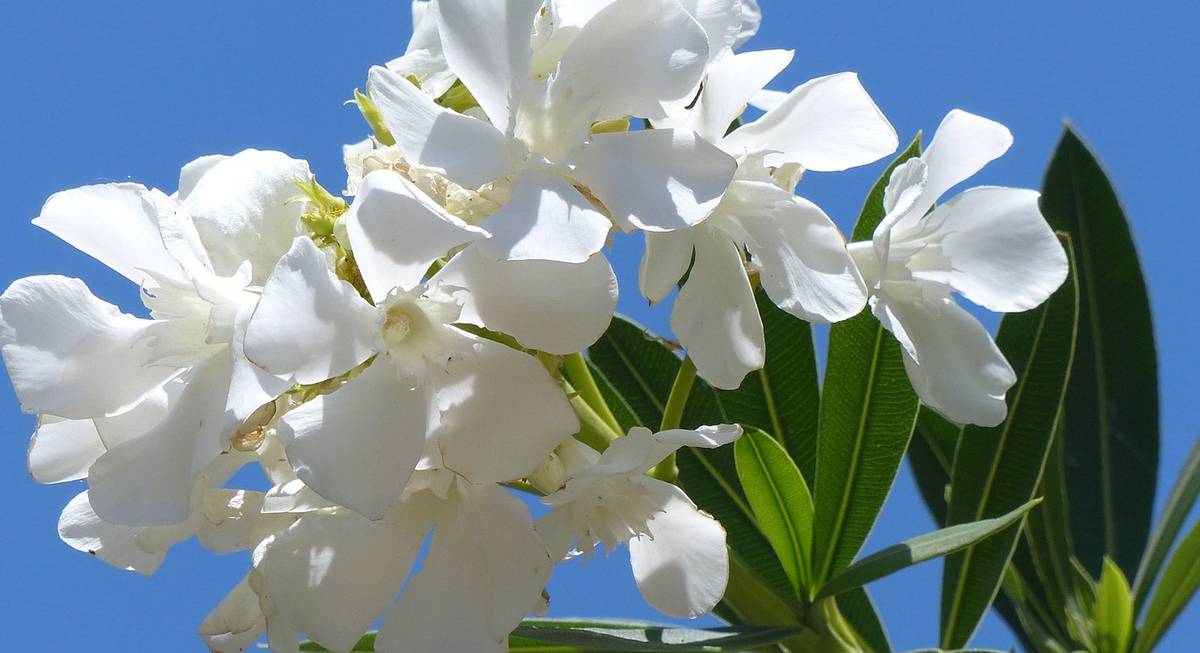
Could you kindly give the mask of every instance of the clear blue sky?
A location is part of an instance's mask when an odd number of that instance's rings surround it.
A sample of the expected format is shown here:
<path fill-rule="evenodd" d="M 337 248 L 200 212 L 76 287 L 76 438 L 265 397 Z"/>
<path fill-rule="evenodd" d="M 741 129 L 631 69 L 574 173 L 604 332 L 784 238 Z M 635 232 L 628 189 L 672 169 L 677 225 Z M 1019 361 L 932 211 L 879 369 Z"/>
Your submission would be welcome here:
<path fill-rule="evenodd" d="M 140 310 L 134 289 L 106 269 L 28 224 L 51 192 L 84 184 L 131 179 L 173 191 L 180 165 L 200 155 L 253 147 L 282 150 L 308 161 L 331 189 L 342 184 L 340 146 L 364 135 L 357 112 L 341 105 L 371 66 L 401 53 L 410 32 L 407 1 L 217 0 L 184 3 L 62 0 L 0 3 L 0 218 L 0 285 L 29 274 L 58 273 L 84 278 L 97 294 L 132 310 Z M 1160 496 L 1200 428 L 1192 394 L 1200 384 L 1200 349 L 1194 331 L 1200 262 L 1193 242 L 1200 91 L 1194 69 L 1200 12 L 1192 3 L 1038 2 L 809 2 L 762 0 L 767 22 L 752 48 L 794 48 L 796 62 L 774 86 L 784 91 L 808 78 L 844 70 L 856 70 L 906 142 L 918 128 L 930 135 L 947 110 L 960 107 L 1007 123 L 1017 140 L 1011 152 L 975 179 L 980 183 L 1037 187 L 1064 118 L 1069 117 L 1104 157 L 1125 202 L 1149 277 L 1161 358 L 1164 443 Z M 201 651 L 193 629 L 247 568 L 247 555 L 213 557 L 193 542 L 174 549 L 158 576 L 148 579 L 114 570 L 60 544 L 55 529 L 58 512 L 79 486 L 39 487 L 26 475 L 24 457 L 33 418 L 20 414 L 6 379 L 0 382 L 0 494 L 7 505 L 0 535 L 0 590 L 6 647 L 13 650 L 116 651 Z M 561 569 L 552 584 L 553 614 L 656 619 L 637 595 L 623 554 Z M 940 565 L 931 563 L 871 586 L 899 650 L 935 643 Z M 800 187 L 847 229 L 880 165 L 847 174 L 809 176 Z M 867 548 L 875 549 L 932 527 L 906 472 L 900 479 Z M 625 288 L 620 310 L 665 331 L 664 313 L 647 310 L 635 294 L 637 244 L 623 239 L 613 259 Z M 1200 634 L 1200 607 L 1194 603 L 1160 650 L 1189 651 Z M 1014 641 L 997 618 L 989 618 L 974 644 L 1006 648 Z"/>

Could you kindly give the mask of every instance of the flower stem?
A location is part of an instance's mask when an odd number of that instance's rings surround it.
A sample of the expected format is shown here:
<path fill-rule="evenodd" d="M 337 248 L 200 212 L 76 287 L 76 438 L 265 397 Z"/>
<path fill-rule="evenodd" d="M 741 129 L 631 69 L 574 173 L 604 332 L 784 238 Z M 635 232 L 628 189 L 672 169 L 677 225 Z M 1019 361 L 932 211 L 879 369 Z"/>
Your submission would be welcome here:
<path fill-rule="evenodd" d="M 580 431 L 575 437 L 580 441 L 598 451 L 602 452 L 607 449 L 610 443 L 620 437 L 620 433 L 609 426 L 583 397 L 573 389 L 569 382 L 564 382 L 564 388 L 567 393 L 571 407 L 575 410 L 580 422 Z"/>
<path fill-rule="evenodd" d="M 679 428 L 685 407 L 696 376 L 696 367 L 689 357 L 685 357 L 674 381 L 664 410 L 660 431 Z M 665 458 L 652 470 L 651 475 L 655 478 L 669 482 L 673 482 L 677 479 L 678 473 L 675 452 Z"/>
<path fill-rule="evenodd" d="M 614 432 L 621 433 L 622 429 L 603 396 L 584 358 L 581 353 L 577 352 L 565 356 L 563 360 L 566 376 L 583 399 Z"/>

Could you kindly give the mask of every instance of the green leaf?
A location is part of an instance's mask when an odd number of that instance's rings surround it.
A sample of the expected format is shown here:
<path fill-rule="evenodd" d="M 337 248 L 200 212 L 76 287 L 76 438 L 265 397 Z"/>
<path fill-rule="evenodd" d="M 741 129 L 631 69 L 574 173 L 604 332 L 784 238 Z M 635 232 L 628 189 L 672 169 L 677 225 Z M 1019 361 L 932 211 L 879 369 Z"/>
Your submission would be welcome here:
<path fill-rule="evenodd" d="M 1133 653 L 1148 653 L 1167 632 L 1174 620 L 1200 588 L 1200 522 L 1197 522 L 1181 541 L 1168 561 L 1157 588 L 1150 599 L 1149 606 L 1135 640 Z"/>
<path fill-rule="evenodd" d="M 858 636 L 860 643 L 867 647 L 867 653 L 892 653 L 892 647 L 878 611 L 865 587 L 861 587 L 839 594 L 836 598 L 836 604 L 846 623 L 850 625 Z"/>
<path fill-rule="evenodd" d="M 664 341 L 648 335 L 640 326 L 617 315 L 605 334 L 587 352 L 597 374 L 597 384 L 624 428 L 636 425 L 658 428 L 671 386 L 682 361 Z M 738 481 L 732 446 L 714 449 L 681 449 L 677 454 L 680 484 L 698 506 L 718 519 L 728 532 L 728 543 L 733 554 L 748 573 L 743 576 L 760 579 L 764 587 L 777 595 L 777 602 L 789 603 L 792 595 L 791 584 L 771 546 L 753 519 L 753 513 Z M 692 388 L 682 421 L 684 428 L 730 421 L 721 408 L 711 387 L 698 378 Z M 719 612 L 742 623 L 756 614 L 750 609 L 740 609 L 729 600 L 730 595 L 748 597 L 753 594 L 731 587 Z"/>
<path fill-rule="evenodd" d="M 1146 285 L 1128 223 L 1110 181 L 1096 158 L 1069 126 L 1059 144 L 1044 181 L 1042 211 L 1053 228 L 1070 233 L 1076 247 L 1080 293 L 1079 341 L 1074 368 L 1065 403 L 1065 440 L 1064 457 L 1067 485 L 1072 500 L 1071 531 L 1076 555 L 1094 576 L 1099 574 L 1104 554 L 1111 556 L 1130 578 L 1135 574 L 1149 533 L 1155 493 L 1159 451 L 1158 381 L 1155 344 Z"/>
<path fill-rule="evenodd" d="M 1184 522 L 1200 494 L 1200 439 L 1198 439 L 1187 458 L 1164 507 L 1163 513 L 1156 525 L 1150 539 L 1135 578 L 1134 587 L 1135 614 L 1139 613 Z"/>
<path fill-rule="evenodd" d="M 550 643 L 565 648 L 549 649 L 526 648 L 525 650 L 598 651 L 614 651 L 680 653 L 735 651 L 739 652 L 771 645 L 798 634 L 802 630 L 797 627 L 732 627 L 708 629 L 698 629 L 623 622 L 528 620 L 516 629 L 510 638 L 510 645 L 529 647 L 530 642 Z"/>
<path fill-rule="evenodd" d="M 899 345 L 871 314 L 868 308 L 857 316 L 831 326 L 818 432 L 817 470 L 814 485 L 816 512 L 816 535 L 814 541 L 814 578 L 819 584 L 850 565 L 867 537 L 890 490 L 913 429 L 919 404 L 905 373 Z M 919 154 L 919 135 L 878 181 L 867 200 L 854 231 L 856 241 L 868 237 L 883 216 L 882 194 L 892 169 L 902 161 Z"/>
<path fill-rule="evenodd" d="M 750 429 L 735 443 L 735 460 L 738 476 L 757 523 L 766 536 L 792 583 L 795 594 L 798 599 L 811 589 L 811 558 L 813 515 L 813 502 L 807 485 L 798 468 L 780 444 L 760 430 Z"/>
<path fill-rule="evenodd" d="M 1093 627 L 1100 653 L 1127 653 L 1129 641 L 1133 628 L 1133 599 L 1128 582 L 1119 567 L 1109 558 L 1105 558 L 1099 583 L 1097 601 Z"/>
<path fill-rule="evenodd" d="M 1001 515 L 1030 500 L 1037 490 L 1052 442 L 1071 369 L 1078 312 L 1076 278 L 1073 272 L 1064 283 L 1042 306 L 1026 312 L 1007 315 L 1002 321 L 995 341 L 1015 370 L 1018 382 L 1007 394 L 1008 417 L 999 427 L 966 426 L 958 445 L 951 475 L 951 490 L 946 522 L 949 526 Z M 1020 528 L 1015 528 L 947 558 L 942 585 L 941 618 L 941 645 L 949 649 L 966 645 L 996 595 L 1017 542 Z"/>
<path fill-rule="evenodd" d="M 811 328 L 808 323 L 778 308 L 761 289 L 756 292 L 756 302 L 763 322 L 766 347 L 765 367 L 747 376 L 741 387 L 731 391 L 716 390 L 718 401 L 731 421 L 765 431 L 781 442 L 800 470 L 805 479 L 813 479 L 815 474 L 818 420 L 820 396 L 817 366 Z"/>
<path fill-rule="evenodd" d="M 820 598 L 835 595 L 864 585 L 913 565 L 938 557 L 944 556 L 980 542 L 1006 529 L 1016 523 L 1041 500 L 1033 500 L 1000 517 L 952 526 L 915 537 L 872 554 L 860 560 L 822 586 L 816 597 Z"/>

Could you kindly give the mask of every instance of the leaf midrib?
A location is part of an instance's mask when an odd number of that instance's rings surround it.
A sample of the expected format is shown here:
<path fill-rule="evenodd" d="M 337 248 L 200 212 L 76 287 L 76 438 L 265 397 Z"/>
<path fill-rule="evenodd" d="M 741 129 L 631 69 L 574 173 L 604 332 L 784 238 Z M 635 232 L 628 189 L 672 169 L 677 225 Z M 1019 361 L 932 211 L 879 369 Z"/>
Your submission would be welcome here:
<path fill-rule="evenodd" d="M 787 529 L 788 542 L 791 546 L 796 563 L 796 576 L 793 580 L 793 588 L 799 595 L 799 585 L 804 573 L 805 557 L 797 537 L 798 531 L 774 477 L 768 470 L 767 464 L 756 442 L 751 438 L 749 443 L 759 467 L 765 472 L 764 476 L 775 500 L 777 506 Z"/>
<path fill-rule="evenodd" d="M 1069 148 L 1066 154 L 1074 202 L 1078 218 L 1076 222 L 1081 245 L 1080 250 L 1084 275 L 1083 284 L 1088 297 L 1089 329 L 1091 333 L 1097 395 L 1099 449 L 1101 458 L 1101 495 L 1105 518 L 1103 524 L 1106 550 L 1116 555 L 1115 509 L 1112 491 L 1110 434 L 1111 430 L 1107 402 L 1107 375 L 1097 302 L 1098 298 L 1093 280 L 1092 256 L 1089 245 L 1090 239 L 1081 190 L 1075 159 L 1075 148 Z"/>
<path fill-rule="evenodd" d="M 866 389 L 859 420 L 859 427 L 856 433 L 850 468 L 852 472 L 846 482 L 835 519 L 832 539 L 822 562 L 821 582 L 827 580 L 843 536 L 841 532 L 857 475 L 852 471 L 857 469 L 869 414 L 868 410 L 872 404 L 875 381 L 883 335 L 883 325 L 877 325 L 873 350 Z"/>

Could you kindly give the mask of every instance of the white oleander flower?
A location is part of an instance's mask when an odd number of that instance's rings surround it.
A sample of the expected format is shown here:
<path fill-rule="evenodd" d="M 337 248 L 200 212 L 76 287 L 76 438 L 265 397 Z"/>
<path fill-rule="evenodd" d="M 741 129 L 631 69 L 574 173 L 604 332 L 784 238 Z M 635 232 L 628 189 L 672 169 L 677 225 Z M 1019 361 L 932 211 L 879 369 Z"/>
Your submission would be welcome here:
<path fill-rule="evenodd" d="M 892 174 L 883 199 L 886 216 L 874 232 L 872 241 L 855 243 L 849 247 L 869 287 L 873 312 L 901 344 L 907 374 L 921 400 L 956 422 L 995 426 L 1006 417 L 1005 395 L 1017 377 L 985 328 L 951 297 L 955 291 L 988 310 L 1000 312 L 1026 311 L 1041 304 L 1063 283 L 1069 271 L 1065 251 L 1039 211 L 1037 191 L 986 186 L 968 189 L 933 208 L 940 196 L 1007 151 L 1013 138 L 1003 125 L 957 109 L 946 115 L 925 153 L 900 165 Z"/>
<path fill-rule="evenodd" d="M 284 414 L 277 429 L 298 476 L 324 497 L 372 519 L 381 519 L 405 488 L 432 431 L 439 432 L 443 456 L 464 445 L 462 434 L 481 430 L 495 434 L 492 444 L 474 442 L 464 454 L 496 464 L 523 466 L 531 473 L 541 459 L 516 459 L 517 451 L 498 444 L 512 438 L 556 443 L 578 431 L 578 421 L 559 386 L 534 357 L 462 330 L 462 297 L 473 290 L 446 283 L 438 273 L 425 285 L 421 280 L 434 260 L 452 248 L 488 235 L 448 214 L 395 173 L 379 170 L 367 176 L 360 195 L 344 217 L 355 257 L 374 306 L 333 274 L 327 257 L 306 237 L 297 238 L 268 281 L 246 334 L 246 356 L 264 369 L 306 385 L 338 377 L 371 362 L 333 393 L 318 397 Z"/>
<path fill-rule="evenodd" d="M 690 267 L 690 273 L 674 302 L 670 325 L 705 380 L 718 388 L 738 388 L 747 373 L 764 366 L 765 342 L 762 323 L 742 257 L 745 249 L 768 297 L 783 310 L 811 322 L 832 322 L 846 319 L 863 310 L 867 292 L 837 227 L 818 206 L 792 193 L 803 170 L 836 171 L 870 163 L 897 149 L 897 134 L 852 72 L 814 79 L 796 88 L 780 103 L 757 120 L 727 133 L 751 97 L 790 63 L 792 51 L 751 51 L 723 58 L 714 65 L 695 104 L 661 124 L 690 129 L 739 160 L 738 172 L 707 220 L 691 228 L 665 233 L 646 233 L 646 246 L 639 277 L 642 294 L 654 303 L 665 299 Z"/>
<path fill-rule="evenodd" d="M 248 150 L 232 157 L 204 157 L 184 167 L 176 196 L 128 183 L 91 186 L 57 193 L 34 222 L 138 284 L 152 319 L 135 318 L 94 297 L 83 282 L 54 275 L 17 280 L 0 298 L 3 356 L 24 411 L 44 415 L 43 426 L 59 419 L 92 421 L 99 439 L 58 440 L 52 459 L 71 466 L 48 474 L 88 475 L 90 505 L 106 522 L 134 527 L 179 524 L 191 516 L 197 477 L 226 448 L 239 425 L 289 387 L 287 382 L 252 367 L 241 354 L 242 336 L 257 298 L 254 285 L 262 281 L 297 230 L 301 207 L 285 204 L 296 192 L 293 181 L 308 177 L 308 165 L 279 153 Z M 46 447 L 31 450 L 31 468 Z"/>
<path fill-rule="evenodd" d="M 723 596 L 728 579 L 728 560 L 725 529 L 715 519 L 699 510 L 679 487 L 645 475 L 680 446 L 712 448 L 733 442 L 743 433 L 737 425 L 702 426 L 695 430 L 676 429 L 655 433 L 639 426 L 630 430 L 627 436 L 616 440 L 601 455 L 581 444 L 568 442 L 562 452 L 563 463 L 569 467 L 562 488 L 542 500 L 554 508 L 536 524 L 552 555 L 560 559 L 572 553 L 572 545 L 586 556 L 601 543 L 608 551 L 628 541 L 632 569 L 639 589 L 646 601 L 662 613 L 679 617 L 694 617 L 710 611 Z"/>
<path fill-rule="evenodd" d="M 403 55 L 387 63 L 387 68 L 404 77 L 411 77 L 418 82 L 422 91 L 435 98 L 440 97 L 454 85 L 456 77 L 447 64 L 438 30 L 437 21 L 430 0 L 412 0 L 412 17 L 413 33 Z"/>
<path fill-rule="evenodd" d="M 635 115 L 665 119 L 667 105 L 686 99 L 698 83 L 707 60 L 708 46 L 704 30 L 673 0 L 618 0 L 595 15 L 573 40 L 552 74 L 539 80 L 532 71 L 530 41 L 534 15 L 541 3 L 534 0 L 499 4 L 483 0 L 440 0 L 435 6 L 442 43 L 450 66 L 473 94 L 491 123 L 440 107 L 404 78 L 380 66 L 372 69 L 367 87 L 407 160 L 443 170 L 448 178 L 470 189 L 505 178 L 511 186 L 510 200 L 480 223 L 492 236 L 479 244 L 492 259 L 583 263 L 602 250 L 612 225 L 608 217 L 593 206 L 592 197 L 600 202 L 620 227 L 665 231 L 685 227 L 703 218 L 720 197 L 735 167 L 733 159 L 688 131 L 672 129 L 588 135 L 594 121 Z M 478 39 L 484 31 L 499 34 L 496 38 Z"/>
<path fill-rule="evenodd" d="M 536 424 L 527 432 L 497 428 L 485 423 L 470 431 L 445 422 L 429 436 L 419 466 L 399 501 L 393 502 L 381 519 L 373 521 L 323 500 L 297 480 L 275 487 L 267 496 L 263 511 L 300 516 L 288 529 L 266 540 L 256 549 L 250 583 L 258 595 L 272 646 L 284 651 L 300 632 L 332 650 L 348 650 L 381 615 L 385 616 L 376 641 L 376 651 L 402 653 L 432 653 L 440 651 L 507 651 L 507 634 L 543 602 L 542 592 L 554 564 L 523 503 L 498 484 L 530 474 L 528 461 L 543 461 L 557 442 L 533 436 Z M 404 586 L 429 531 L 433 532 L 428 551 L 415 575 Z M 488 418 L 504 414 L 493 406 Z M 408 434 L 394 430 L 393 435 L 401 439 Z"/>

